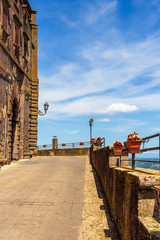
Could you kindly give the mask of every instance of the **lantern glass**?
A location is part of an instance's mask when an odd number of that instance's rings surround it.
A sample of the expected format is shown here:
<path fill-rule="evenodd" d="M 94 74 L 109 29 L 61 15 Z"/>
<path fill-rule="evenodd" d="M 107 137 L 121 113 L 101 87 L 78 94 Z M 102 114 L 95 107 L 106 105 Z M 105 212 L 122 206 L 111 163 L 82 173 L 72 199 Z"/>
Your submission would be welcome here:
<path fill-rule="evenodd" d="M 49 105 L 47 101 L 44 105 L 44 110 L 46 113 L 49 107 Z"/>

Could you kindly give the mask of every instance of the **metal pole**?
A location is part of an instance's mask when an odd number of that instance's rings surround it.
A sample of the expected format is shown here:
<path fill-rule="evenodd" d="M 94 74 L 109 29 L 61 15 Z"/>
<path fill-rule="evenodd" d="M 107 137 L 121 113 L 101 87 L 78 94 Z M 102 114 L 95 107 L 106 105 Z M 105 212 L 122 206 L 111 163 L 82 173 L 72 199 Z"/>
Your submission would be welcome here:
<path fill-rule="evenodd" d="M 159 134 L 159 172 L 160 170 L 160 132 Z"/>
<path fill-rule="evenodd" d="M 132 153 L 132 169 L 135 169 L 135 153 Z"/>
<path fill-rule="evenodd" d="M 93 117 L 92 119 L 89 120 L 90 130 L 90 141 L 92 137 L 92 125 L 94 121 Z"/>
<path fill-rule="evenodd" d="M 90 126 L 90 140 L 92 137 L 92 123 Z"/>

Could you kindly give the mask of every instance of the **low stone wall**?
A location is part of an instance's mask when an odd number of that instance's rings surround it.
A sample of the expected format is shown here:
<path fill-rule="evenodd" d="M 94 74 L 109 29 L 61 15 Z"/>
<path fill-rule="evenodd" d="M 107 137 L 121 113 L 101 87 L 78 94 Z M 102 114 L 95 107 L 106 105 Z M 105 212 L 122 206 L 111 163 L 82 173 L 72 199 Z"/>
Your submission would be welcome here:
<path fill-rule="evenodd" d="M 112 215 L 119 230 L 122 239 L 127 240 L 143 240 L 160 239 L 160 225 L 153 216 L 154 216 L 156 207 L 154 193 L 151 187 L 155 185 L 160 185 L 160 176 L 157 174 L 156 176 L 156 171 L 150 171 L 144 172 L 144 169 L 139 169 L 139 171 L 133 171 L 130 167 L 124 166 L 119 168 L 117 165 L 116 157 L 114 157 L 110 147 L 106 147 L 102 149 L 97 150 L 92 147 L 90 155 L 92 163 L 101 181 L 107 200 L 109 204 Z"/>
<path fill-rule="evenodd" d="M 46 150 L 38 150 L 38 156 L 78 156 L 89 155 L 90 149 L 88 148 L 73 148 L 71 149 L 62 149 Z"/>

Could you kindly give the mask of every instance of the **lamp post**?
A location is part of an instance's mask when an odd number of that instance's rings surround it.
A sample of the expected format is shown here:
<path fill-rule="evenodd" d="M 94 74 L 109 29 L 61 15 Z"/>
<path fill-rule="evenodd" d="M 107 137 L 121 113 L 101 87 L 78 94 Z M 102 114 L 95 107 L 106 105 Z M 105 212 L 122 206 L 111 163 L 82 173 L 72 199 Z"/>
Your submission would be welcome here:
<path fill-rule="evenodd" d="M 92 117 L 89 121 L 90 129 L 90 140 L 92 137 L 92 125 L 94 121 L 94 119 Z"/>
<path fill-rule="evenodd" d="M 43 106 L 44 106 L 44 113 L 43 113 L 39 110 L 38 109 L 38 113 L 40 116 L 44 116 L 46 113 L 49 107 L 49 105 L 47 101 Z"/>

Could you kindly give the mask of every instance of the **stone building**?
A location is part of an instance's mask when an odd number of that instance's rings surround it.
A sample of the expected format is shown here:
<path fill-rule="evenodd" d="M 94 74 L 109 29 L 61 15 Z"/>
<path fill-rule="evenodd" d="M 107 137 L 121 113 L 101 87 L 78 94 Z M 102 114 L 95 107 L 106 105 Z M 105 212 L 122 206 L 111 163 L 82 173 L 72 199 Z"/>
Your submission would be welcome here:
<path fill-rule="evenodd" d="M 37 32 L 38 28 L 36 22 L 36 11 L 32 10 L 28 0 L 0 0 L 0 162 L 15 160 L 22 158 L 27 158 L 36 153 L 37 141 L 37 129 L 38 107 L 38 89 L 37 66 Z"/>

